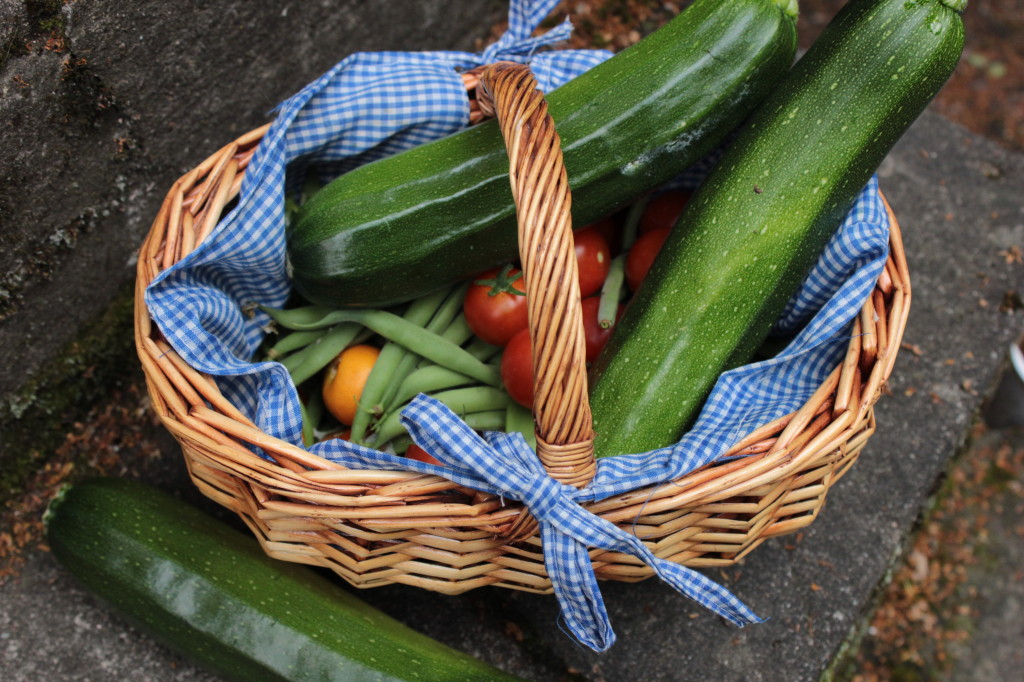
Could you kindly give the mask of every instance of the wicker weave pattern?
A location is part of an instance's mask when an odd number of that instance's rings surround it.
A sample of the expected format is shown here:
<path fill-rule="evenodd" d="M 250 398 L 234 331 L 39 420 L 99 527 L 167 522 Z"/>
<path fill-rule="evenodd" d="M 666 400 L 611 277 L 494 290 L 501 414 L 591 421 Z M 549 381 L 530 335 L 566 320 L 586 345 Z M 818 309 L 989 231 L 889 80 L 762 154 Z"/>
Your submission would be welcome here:
<path fill-rule="evenodd" d="M 455 595 L 487 584 L 535 592 L 551 592 L 540 542 L 522 509 L 440 478 L 402 471 L 348 470 L 262 432 L 222 396 L 212 379 L 193 370 L 169 347 L 150 320 L 143 298 L 144 289 L 158 273 L 190 253 L 212 230 L 240 187 L 242 175 L 266 128 L 260 128 L 224 147 L 173 185 L 139 254 L 134 335 L 155 411 L 181 445 L 191 478 L 205 495 L 240 515 L 272 557 L 330 568 L 352 584 L 363 588 L 398 582 Z M 850 468 L 875 428 L 873 405 L 884 389 L 902 339 L 912 294 L 899 229 L 890 209 L 891 247 L 887 265 L 856 323 L 845 359 L 800 410 L 750 433 L 728 453 L 749 455 L 691 473 L 676 481 L 620 495 L 589 505 L 591 511 L 639 536 L 657 556 L 693 567 L 730 565 L 768 538 L 802 529 L 817 517 L 829 488 Z M 495 94 L 496 108 L 522 112 L 502 120 L 503 127 L 522 130 L 544 126 L 529 117 L 541 107 L 525 98 L 533 87 L 518 80 L 513 70 L 499 69 L 483 77 Z M 595 550 L 590 554 L 599 578 L 636 582 L 653 574 L 652 569 L 630 556 Z M 519 207 L 568 207 L 568 197 L 536 196 L 517 178 L 519 164 L 554 155 L 553 147 L 542 142 L 538 150 L 510 154 Z M 558 443 L 587 442 L 588 418 L 539 427 L 557 452 L 548 469 L 559 476 Z M 543 291 L 565 289 L 559 282 L 576 280 L 568 275 L 538 275 L 530 268 L 526 279 Z M 564 312 L 530 314 L 560 324 L 570 316 Z M 245 443 L 260 446 L 274 461 L 254 456 Z M 548 169 L 555 185 L 565 186 L 564 174 Z M 553 240 L 563 239 L 568 225 L 561 222 Z M 538 331 L 540 348 L 548 348 L 546 331 Z M 505 96 L 502 80 L 518 84 Z M 562 380 L 578 390 L 581 379 Z M 475 76 L 469 75 L 466 87 L 476 87 Z M 547 361 L 560 368 L 567 360 Z M 569 344 L 568 356 L 580 351 Z M 537 423 L 548 419 L 542 410 Z"/>

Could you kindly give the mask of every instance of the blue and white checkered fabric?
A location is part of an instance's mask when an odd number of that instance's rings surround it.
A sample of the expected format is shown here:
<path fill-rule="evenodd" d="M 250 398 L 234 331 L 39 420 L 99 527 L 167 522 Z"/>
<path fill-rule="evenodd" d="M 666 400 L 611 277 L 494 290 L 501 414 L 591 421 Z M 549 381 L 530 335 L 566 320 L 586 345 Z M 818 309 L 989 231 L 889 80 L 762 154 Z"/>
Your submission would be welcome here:
<path fill-rule="evenodd" d="M 279 308 L 291 292 L 285 269 L 284 206 L 286 192 L 297 188 L 311 166 L 325 180 L 365 163 L 457 131 L 469 123 L 468 101 L 458 71 L 504 59 L 529 63 L 543 90 L 551 90 L 611 56 L 596 50 L 537 51 L 568 36 L 571 28 L 567 22 L 536 38 L 532 33 L 557 0 L 512 0 L 507 33 L 483 52 L 363 53 L 350 56 L 277 108 L 275 119 L 246 171 L 238 204 L 194 252 L 158 276 L 145 292 L 150 314 L 175 350 L 194 367 L 215 377 L 225 396 L 267 434 L 301 445 L 302 420 L 297 393 L 285 368 L 277 363 L 252 363 L 269 318 L 250 309 L 253 302 Z M 887 253 L 888 223 L 873 179 L 776 327 L 782 333 L 799 332 L 783 353 L 772 359 L 723 373 L 693 429 L 676 445 L 651 452 L 601 459 L 593 482 L 581 491 L 556 483 L 547 476 L 520 436 L 491 433 L 481 439 L 442 404 L 421 395 L 402 416 L 415 440 L 447 464 L 443 469 L 334 439 L 311 447 L 314 454 L 357 468 L 410 469 L 439 474 L 466 486 L 524 502 L 540 522 L 547 569 L 571 633 L 596 651 L 606 650 L 615 640 L 586 550 L 590 546 L 628 553 L 650 564 L 661 578 L 686 595 L 740 626 L 759 619 L 725 589 L 696 572 L 655 558 L 640 540 L 582 509 L 580 504 L 654 484 L 664 484 L 722 456 L 738 439 L 761 424 L 798 409 L 827 376 L 844 351 L 851 324 L 882 269 Z"/>

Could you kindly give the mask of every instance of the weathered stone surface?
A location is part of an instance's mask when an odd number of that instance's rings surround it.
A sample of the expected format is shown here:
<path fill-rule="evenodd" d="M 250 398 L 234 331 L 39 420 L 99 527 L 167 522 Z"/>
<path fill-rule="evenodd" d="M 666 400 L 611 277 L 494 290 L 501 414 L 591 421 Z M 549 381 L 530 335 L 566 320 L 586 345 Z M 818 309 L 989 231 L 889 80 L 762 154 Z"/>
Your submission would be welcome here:
<path fill-rule="evenodd" d="M 471 49 L 508 7 L 504 2 L 432 1 L 284 3 L 241 1 L 213 3 L 119 3 L 106 0 L 1 0 L 0 5 L 0 348 L 4 348 L 0 379 L 0 502 L 17 489 L 75 416 L 73 405 L 86 405 L 124 375 L 119 368 L 132 359 L 130 318 L 124 306 L 134 273 L 134 255 L 172 182 L 222 145 L 268 120 L 270 109 L 351 52 L 393 49 Z M 98 337 L 86 338 L 107 322 L 116 325 Z M 105 342 L 111 338 L 124 338 L 116 347 Z"/>
<path fill-rule="evenodd" d="M 426 634 L 528 679 L 773 681 L 794 682 L 817 680 L 870 607 L 876 592 L 951 458 L 961 447 L 980 404 L 991 391 L 1009 344 L 1024 328 L 1022 313 L 999 310 L 1005 292 L 1024 288 L 1021 266 L 999 252 L 1024 242 L 1020 189 L 1024 184 L 1024 156 L 1004 150 L 929 112 L 908 132 L 881 169 L 882 186 L 899 217 L 910 264 L 914 296 L 909 329 L 887 394 L 877 406 L 878 429 L 858 462 L 834 488 L 820 517 L 802 534 L 765 541 L 740 566 L 708 574 L 724 582 L 768 621 L 738 631 L 652 579 L 638 584 L 602 583 L 602 591 L 619 641 L 603 656 L 585 651 L 560 631 L 555 598 L 484 588 L 454 598 L 397 586 L 360 592 L 359 596 Z M 95 682 L 141 679 L 209 680 L 205 675 L 181 662 L 105 613 L 42 554 L 34 554 L 25 580 L 0 587 L 0 677 L 20 682 L 37 679 L 40 669 L 70 670 L 67 661 L 90 660 L 87 677 Z M 49 632 L 65 632 L 73 627 L 74 637 L 37 644 Z M 58 600 L 71 606 L 65 615 L 47 607 Z M 155 483 L 175 490 L 179 479 Z M 971 654 L 983 659 L 989 652 L 979 649 Z"/>
<path fill-rule="evenodd" d="M 23 40 L 28 31 L 28 20 L 25 5 L 21 0 L 0 0 L 0 64 L 9 56 L 11 52 L 19 50 Z"/>
<path fill-rule="evenodd" d="M 108 305 L 118 288 L 133 277 L 132 258 L 172 181 L 225 143 L 268 120 L 268 110 L 343 57 L 357 51 L 395 49 L 469 49 L 505 11 L 506 3 L 403 0 L 377 4 L 356 1 L 287 3 L 246 0 L 212 3 L 189 1 L 183 3 L 37 0 L 0 2 L 0 312 L 0 341 L 5 361 L 0 368 L 0 397 L 12 393 L 52 358 L 84 322 Z"/>

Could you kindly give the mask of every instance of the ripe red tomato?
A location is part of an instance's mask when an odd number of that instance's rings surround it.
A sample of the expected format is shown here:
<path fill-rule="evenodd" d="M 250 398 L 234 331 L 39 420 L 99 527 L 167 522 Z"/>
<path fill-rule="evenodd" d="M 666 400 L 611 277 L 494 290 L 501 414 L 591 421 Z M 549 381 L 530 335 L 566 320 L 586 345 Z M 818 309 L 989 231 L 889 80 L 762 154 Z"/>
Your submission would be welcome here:
<path fill-rule="evenodd" d="M 432 455 L 416 444 L 412 443 L 408 447 L 405 454 L 406 457 L 412 459 L 417 460 L 421 462 L 443 466 L 443 463 Z"/>
<path fill-rule="evenodd" d="M 501 376 L 506 389 L 511 397 L 522 406 L 532 409 L 533 403 L 533 366 L 530 334 L 528 328 L 519 332 L 508 341 L 503 353 L 501 363 Z"/>
<path fill-rule="evenodd" d="M 659 195 L 650 200 L 645 208 L 638 225 L 638 233 L 643 234 L 662 227 L 670 229 L 675 225 L 683 209 L 690 198 L 691 193 L 684 190 L 672 190 Z"/>
<path fill-rule="evenodd" d="M 616 320 L 611 322 L 606 328 L 602 326 L 598 315 L 600 300 L 600 296 L 593 296 L 582 300 L 582 314 L 586 346 L 586 362 L 593 362 L 606 344 L 614 328 L 614 324 L 621 317 L 624 307 L 621 303 L 617 306 Z"/>
<path fill-rule="evenodd" d="M 625 278 L 631 290 L 636 291 L 644 278 L 670 232 L 670 227 L 661 227 L 644 234 L 637 238 L 626 257 L 625 268 Z"/>
<path fill-rule="evenodd" d="M 581 297 L 587 297 L 600 290 L 608 274 L 611 261 L 611 252 L 608 242 L 598 229 L 592 226 L 574 232 L 574 237 Z"/>
<path fill-rule="evenodd" d="M 486 271 L 476 278 L 467 291 L 464 302 L 464 311 L 467 323 L 475 335 L 484 341 L 493 345 L 504 346 L 515 334 L 528 326 L 527 300 L 525 294 L 525 286 L 519 269 L 508 267 Z M 517 294 L 511 291 L 522 292 Z"/>
<path fill-rule="evenodd" d="M 614 218 L 609 216 L 581 228 L 578 231 L 593 229 L 600 233 L 611 248 L 615 249 L 619 243 L 621 236 L 618 224 Z"/>

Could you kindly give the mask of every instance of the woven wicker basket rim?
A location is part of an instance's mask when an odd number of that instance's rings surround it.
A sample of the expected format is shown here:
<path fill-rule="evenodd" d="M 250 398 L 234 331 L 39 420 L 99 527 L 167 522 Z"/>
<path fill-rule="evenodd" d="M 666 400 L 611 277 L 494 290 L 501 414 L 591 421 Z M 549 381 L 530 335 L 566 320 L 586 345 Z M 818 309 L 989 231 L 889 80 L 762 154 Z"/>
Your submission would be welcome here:
<path fill-rule="evenodd" d="M 223 396 L 213 379 L 194 370 L 166 342 L 150 318 L 144 299 L 145 288 L 161 271 L 181 260 L 210 234 L 239 190 L 244 172 L 268 126 L 263 126 L 224 146 L 173 184 L 139 253 L 135 309 L 135 340 L 155 412 L 182 446 L 192 479 L 204 494 L 241 515 L 272 556 L 329 567 L 354 584 L 365 587 L 398 582 L 455 594 L 487 583 L 541 593 L 550 590 L 535 532 L 508 543 L 509 529 L 522 529 L 523 506 L 462 488 L 444 478 L 407 471 L 350 470 L 264 433 Z M 903 336 L 911 299 L 910 279 L 899 224 L 886 201 L 890 224 L 890 255 L 873 292 L 856 320 L 847 354 L 802 408 L 746 435 L 727 454 L 745 457 L 715 463 L 671 482 L 624 493 L 587 506 L 604 519 L 658 539 L 650 541 L 657 554 L 690 566 L 727 565 L 743 556 L 766 538 L 800 529 L 815 519 L 829 487 L 846 473 L 874 429 L 873 406 L 883 392 Z M 609 554 L 594 559 L 600 577 L 621 580 L 648 578 L 650 570 Z M 449 558 L 455 545 L 495 556 L 464 558 Z M 247 445 L 258 445 L 273 461 L 255 456 Z"/>

